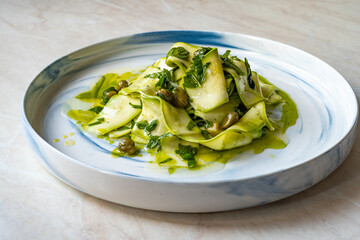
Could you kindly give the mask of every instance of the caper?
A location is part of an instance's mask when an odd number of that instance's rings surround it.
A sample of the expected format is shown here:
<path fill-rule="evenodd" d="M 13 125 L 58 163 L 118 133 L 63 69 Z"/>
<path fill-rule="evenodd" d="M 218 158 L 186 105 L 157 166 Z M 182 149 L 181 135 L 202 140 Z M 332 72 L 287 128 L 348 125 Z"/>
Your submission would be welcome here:
<path fill-rule="evenodd" d="M 158 90 L 156 93 L 157 96 L 168 102 L 171 102 L 173 98 L 173 94 L 167 90 L 162 88 L 163 89 Z"/>
<path fill-rule="evenodd" d="M 117 93 L 115 90 L 110 90 L 112 91 L 109 91 L 105 93 L 105 97 L 108 99 L 109 99 L 113 96 L 118 94 Z"/>
<path fill-rule="evenodd" d="M 214 122 L 211 127 L 210 127 L 206 129 L 209 134 L 213 137 L 214 137 L 219 134 L 222 130 L 221 131 L 220 124 L 218 122 Z"/>
<path fill-rule="evenodd" d="M 180 108 L 184 108 L 188 105 L 189 101 L 188 95 L 187 94 L 183 88 L 179 87 L 177 87 L 177 88 L 173 90 L 173 96 L 172 101 L 171 103 L 176 107 Z"/>
<path fill-rule="evenodd" d="M 128 87 L 129 86 L 127 81 L 126 80 L 123 80 L 119 81 L 116 87 L 116 90 L 119 91 L 124 88 Z"/>
<path fill-rule="evenodd" d="M 126 137 L 122 138 L 121 138 L 119 142 L 118 148 L 120 151 L 129 155 L 134 154 L 136 152 L 135 143 L 130 138 Z"/>
<path fill-rule="evenodd" d="M 237 112 L 229 112 L 222 122 L 221 126 L 222 126 L 223 129 L 227 129 L 228 128 L 234 124 L 239 121 L 239 116 Z"/>

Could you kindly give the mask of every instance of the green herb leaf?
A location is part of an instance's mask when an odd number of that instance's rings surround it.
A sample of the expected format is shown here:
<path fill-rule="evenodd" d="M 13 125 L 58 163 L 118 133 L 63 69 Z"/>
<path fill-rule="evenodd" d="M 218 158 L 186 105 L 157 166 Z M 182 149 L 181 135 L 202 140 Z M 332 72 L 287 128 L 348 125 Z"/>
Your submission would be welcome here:
<path fill-rule="evenodd" d="M 106 97 L 106 93 L 111 91 L 115 91 L 117 90 L 113 87 L 110 87 L 104 91 L 103 94 L 102 100 L 102 104 L 104 105 L 110 100 Z"/>
<path fill-rule="evenodd" d="M 105 121 L 105 119 L 103 118 L 98 118 L 97 121 L 94 122 L 87 125 L 88 126 L 92 126 L 97 125 Z"/>
<path fill-rule="evenodd" d="M 136 126 L 140 129 L 146 129 L 144 128 L 148 125 L 148 121 L 146 120 L 142 120 L 144 121 L 140 121 L 136 123 Z"/>
<path fill-rule="evenodd" d="M 196 165 L 195 156 L 197 154 L 198 150 L 198 148 L 190 146 L 191 145 L 183 145 L 179 143 L 179 149 L 174 151 L 177 154 L 188 163 L 188 167 L 191 168 L 195 166 Z"/>
<path fill-rule="evenodd" d="M 163 134 L 159 136 L 156 136 L 150 135 L 150 139 L 147 145 L 145 146 L 149 149 L 154 149 L 156 147 L 158 152 L 161 149 L 160 140 L 164 138 L 170 136 L 174 136 L 169 132 L 164 134 Z"/>
<path fill-rule="evenodd" d="M 196 124 L 194 121 L 190 121 L 188 125 L 187 124 L 187 129 L 191 131 L 193 128 L 194 126 L 195 128 Z"/>
<path fill-rule="evenodd" d="M 201 132 L 205 139 L 210 139 L 211 137 L 207 131 L 205 130 L 201 130 Z"/>
<path fill-rule="evenodd" d="M 131 120 L 130 126 L 131 130 L 135 125 L 135 121 L 133 120 Z"/>
<path fill-rule="evenodd" d="M 132 120 L 131 119 L 130 126 L 123 126 L 118 128 L 117 130 L 121 130 L 119 131 L 131 129 L 134 127 L 135 123 L 135 122 L 136 121 Z"/>
<path fill-rule="evenodd" d="M 199 121 L 197 121 L 197 126 L 199 127 L 203 127 L 208 128 L 212 126 L 213 124 L 212 122 L 207 120 L 202 119 Z"/>
<path fill-rule="evenodd" d="M 142 102 L 140 101 L 141 104 L 139 105 L 135 105 L 130 102 L 129 101 L 129 106 L 130 104 L 133 108 L 138 109 L 142 109 Z"/>
<path fill-rule="evenodd" d="M 200 49 L 196 51 L 197 54 L 202 60 L 203 58 L 206 54 L 212 50 L 212 48 L 208 47 L 204 47 L 200 48 Z"/>
<path fill-rule="evenodd" d="M 154 149 L 155 147 L 160 146 L 160 137 L 158 136 L 150 136 L 149 142 L 147 143 L 146 147 L 150 149 Z"/>
<path fill-rule="evenodd" d="M 160 164 L 164 164 L 169 162 L 173 160 L 172 158 L 168 158 L 160 162 L 158 163 Z"/>
<path fill-rule="evenodd" d="M 220 55 L 221 60 L 222 59 L 225 59 L 229 57 L 231 52 L 230 50 L 226 50 L 226 52 L 222 55 Z"/>
<path fill-rule="evenodd" d="M 150 132 L 152 131 L 156 128 L 158 124 L 158 120 L 154 119 L 156 120 L 154 120 L 144 128 L 145 132 L 148 134 L 152 133 Z"/>
<path fill-rule="evenodd" d="M 200 56 L 198 55 L 193 58 L 193 62 L 190 65 L 190 69 L 185 73 L 183 87 L 186 88 L 196 88 L 200 86 L 205 82 L 206 78 L 206 71 L 207 67 L 211 64 L 208 62 L 203 65 Z"/>
<path fill-rule="evenodd" d="M 158 78 L 159 80 L 155 85 L 156 87 L 160 87 L 168 90 L 171 91 L 174 87 L 172 83 L 173 82 L 173 78 L 172 74 L 169 70 L 165 69 L 163 69 L 163 71 L 150 74 L 146 75 L 145 78 Z"/>
<path fill-rule="evenodd" d="M 176 48 L 171 48 L 169 52 L 168 53 L 166 58 L 171 57 L 169 56 L 173 56 L 184 60 L 188 60 L 189 54 L 189 53 L 185 48 L 181 47 L 174 47 Z"/>
<path fill-rule="evenodd" d="M 254 89 L 255 88 L 255 84 L 253 80 L 252 79 L 252 74 L 250 66 L 247 59 L 245 57 L 245 63 L 247 70 L 247 77 L 248 83 L 250 87 L 250 88 Z"/>
<path fill-rule="evenodd" d="M 235 65 L 233 61 L 234 59 L 239 60 L 236 56 L 230 56 L 231 51 L 229 50 L 227 50 L 224 54 L 220 56 L 221 62 L 222 62 L 223 68 L 230 68 L 234 70 L 235 70 L 236 73 L 241 76 L 245 75 L 245 73 L 236 65 Z"/>
<path fill-rule="evenodd" d="M 89 111 L 93 112 L 97 114 L 98 114 L 102 111 L 103 107 L 99 106 L 95 106 L 97 107 L 90 108 Z"/>
<path fill-rule="evenodd" d="M 131 129 L 132 128 L 125 126 L 121 126 L 123 127 L 120 127 L 116 130 L 120 130 L 119 131 Z"/>

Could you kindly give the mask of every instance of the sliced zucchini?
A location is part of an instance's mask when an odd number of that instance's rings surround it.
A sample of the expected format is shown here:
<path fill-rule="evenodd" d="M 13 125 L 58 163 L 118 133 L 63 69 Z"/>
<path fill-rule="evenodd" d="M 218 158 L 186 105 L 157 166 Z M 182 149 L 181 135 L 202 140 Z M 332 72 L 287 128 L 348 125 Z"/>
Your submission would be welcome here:
<path fill-rule="evenodd" d="M 190 136 L 178 136 L 182 139 L 192 142 L 196 142 L 215 150 L 223 150 L 230 149 L 246 145 L 252 142 L 253 139 L 261 137 L 262 133 L 262 129 L 265 124 L 261 118 L 258 112 L 255 108 L 251 108 L 238 122 L 229 128 L 212 138 L 207 140 L 197 139 Z"/>
<path fill-rule="evenodd" d="M 180 136 L 185 135 L 201 135 L 201 131 L 200 130 L 195 124 L 184 109 L 178 108 L 173 107 L 172 105 L 161 99 L 161 105 L 162 113 L 165 123 L 172 134 Z"/>
<path fill-rule="evenodd" d="M 195 88 L 185 88 L 191 100 L 190 102 L 194 109 L 203 112 L 207 112 L 229 101 L 227 90 L 227 83 L 225 79 L 223 71 L 221 62 L 218 54 L 218 50 L 215 48 L 208 52 L 202 60 L 203 65 L 210 62 L 210 64 L 206 69 L 206 78 L 202 86 Z"/>
<path fill-rule="evenodd" d="M 155 95 L 156 89 L 155 85 L 158 81 L 158 79 L 156 78 L 145 78 L 147 75 L 161 71 L 161 69 L 157 67 L 151 66 L 150 66 L 135 80 L 134 80 L 130 86 L 125 88 L 121 90 L 121 93 L 127 94 L 137 92 L 149 95 Z"/>
<path fill-rule="evenodd" d="M 126 129 L 124 130 L 115 130 L 109 133 L 109 137 L 112 138 L 119 138 L 128 134 L 133 130 L 131 129 Z"/>
<path fill-rule="evenodd" d="M 174 68 L 169 66 L 166 64 L 166 57 L 164 57 L 159 59 L 153 64 L 153 67 L 156 67 L 162 70 L 162 69 L 166 69 L 170 71 L 171 70 Z"/>
<path fill-rule="evenodd" d="M 144 129 L 139 128 L 139 122 L 147 121 L 147 123 L 151 123 L 152 121 L 157 120 L 157 124 L 156 128 L 151 131 L 151 135 L 159 136 L 163 134 L 168 132 L 168 129 L 164 120 L 162 116 L 161 111 L 160 101 L 155 97 L 148 97 L 144 95 L 142 95 L 142 111 L 138 119 L 137 120 L 132 132 L 134 135 L 147 141 L 149 140 L 149 136 L 148 135 Z"/>
<path fill-rule="evenodd" d="M 102 99 L 104 91 L 111 87 L 115 87 L 117 84 L 119 77 L 119 75 L 115 73 L 107 73 L 100 78 L 92 89 L 86 92 L 81 93 L 76 96 L 76 98 L 84 100 L 94 99 L 92 98 Z"/>
<path fill-rule="evenodd" d="M 133 97 L 129 95 L 116 95 L 110 98 L 110 99 L 103 109 L 93 120 L 89 122 L 85 129 L 93 133 L 103 135 L 115 129 L 125 125 L 138 115 L 140 114 L 141 110 L 130 105 L 130 103 L 134 105 L 141 105 L 140 99 Z"/>
<path fill-rule="evenodd" d="M 174 137 L 167 137 L 162 139 L 161 142 L 161 147 L 160 151 L 156 154 L 156 163 L 157 163 L 162 166 L 175 167 L 186 167 L 188 166 L 187 162 L 180 157 L 175 151 L 179 148 L 179 144 L 192 146 L 193 147 L 199 148 L 199 144 L 197 143 L 193 143 L 182 140 L 177 137 L 173 136 Z M 197 155 L 195 155 L 195 161 L 197 161 Z"/>
<path fill-rule="evenodd" d="M 261 118 L 265 123 L 266 127 L 268 127 L 269 130 L 274 131 L 275 129 L 267 115 L 266 110 L 265 104 L 262 100 L 261 102 L 257 103 L 254 107 L 258 112 Z"/>
<path fill-rule="evenodd" d="M 185 43 L 181 42 L 178 42 L 174 44 L 169 51 L 169 53 L 172 49 L 179 48 L 183 48 L 189 53 L 187 58 L 185 59 L 180 58 L 172 55 L 167 54 L 169 55 L 166 58 L 166 64 L 171 67 L 179 67 L 184 73 L 189 68 L 191 60 L 194 56 L 194 53 L 201 47 Z"/>
<path fill-rule="evenodd" d="M 240 100 L 238 95 L 237 94 L 233 94 L 230 98 L 229 102 L 226 103 L 212 110 L 205 113 L 200 111 L 195 110 L 194 114 L 197 116 L 202 118 L 211 122 L 216 122 L 221 123 L 225 117 L 229 112 L 231 112 L 235 111 L 235 108 L 240 104 L 241 100 Z"/>

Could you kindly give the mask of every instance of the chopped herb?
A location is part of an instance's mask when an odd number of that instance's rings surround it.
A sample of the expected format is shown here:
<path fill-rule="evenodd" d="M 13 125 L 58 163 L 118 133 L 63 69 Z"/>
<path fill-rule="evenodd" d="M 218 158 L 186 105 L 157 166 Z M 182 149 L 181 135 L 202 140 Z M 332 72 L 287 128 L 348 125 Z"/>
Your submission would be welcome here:
<path fill-rule="evenodd" d="M 189 53 L 185 48 L 181 47 L 174 47 L 176 48 L 171 48 L 169 52 L 168 53 L 166 58 L 171 57 L 169 56 L 173 56 L 184 60 L 188 60 L 189 54 Z"/>
<path fill-rule="evenodd" d="M 99 106 L 95 106 L 97 107 L 90 108 L 89 111 L 93 112 L 97 114 L 98 114 L 102 111 L 103 107 Z"/>
<path fill-rule="evenodd" d="M 209 134 L 206 130 L 201 130 L 201 134 L 203 135 L 205 139 L 210 139 L 211 138 Z"/>
<path fill-rule="evenodd" d="M 102 104 L 104 105 L 110 100 L 106 97 L 106 93 L 107 93 L 111 91 L 115 91 L 117 90 L 113 87 L 110 87 L 104 91 L 103 94 L 102 100 Z"/>
<path fill-rule="evenodd" d="M 131 130 L 135 125 L 135 121 L 133 120 L 131 120 L 130 125 Z"/>
<path fill-rule="evenodd" d="M 186 161 L 187 161 L 188 167 L 191 168 L 195 166 L 196 164 L 195 155 L 197 154 L 198 150 L 198 148 L 190 146 L 191 145 L 183 145 L 179 143 L 179 149 L 174 151 L 176 152 L 175 153 L 179 155 L 180 157 Z"/>
<path fill-rule="evenodd" d="M 175 87 L 172 85 L 173 79 L 172 73 L 168 70 L 167 69 L 163 69 L 163 71 L 150 74 L 146 75 L 145 78 L 157 78 L 160 80 L 154 86 L 164 88 L 170 91 Z"/>
<path fill-rule="evenodd" d="M 130 104 L 133 108 L 138 109 L 142 109 L 142 102 L 140 101 L 141 104 L 139 105 L 135 105 L 130 102 L 129 101 L 129 106 Z"/>
<path fill-rule="evenodd" d="M 211 64 L 208 62 L 203 65 L 200 56 L 198 55 L 193 58 L 193 62 L 190 65 L 190 69 L 185 73 L 183 87 L 188 88 L 196 88 L 200 86 L 205 82 L 206 78 L 206 71 L 207 67 Z"/>
<path fill-rule="evenodd" d="M 160 140 L 159 138 L 161 137 L 157 136 L 150 136 L 149 142 L 147 143 L 146 147 L 150 149 L 154 149 L 155 147 L 160 146 Z"/>
<path fill-rule="evenodd" d="M 191 131 L 193 128 L 194 126 L 195 128 L 196 124 L 194 121 L 190 121 L 188 125 L 187 124 L 187 129 Z"/>
<path fill-rule="evenodd" d="M 254 89 L 255 88 L 255 84 L 253 80 L 252 79 L 252 74 L 250 66 L 247 59 L 245 57 L 245 63 L 247 70 L 247 77 L 248 83 L 250 87 L 250 88 Z"/>
<path fill-rule="evenodd" d="M 136 126 L 140 129 L 146 129 L 144 128 L 148 125 L 148 121 L 146 120 L 142 120 L 144 121 L 140 121 L 136 123 Z"/>
<path fill-rule="evenodd" d="M 197 122 L 197 126 L 199 127 L 203 127 L 208 128 L 212 126 L 214 124 L 210 121 L 201 119 L 201 120 Z"/>
<path fill-rule="evenodd" d="M 169 132 L 164 134 L 163 134 L 159 136 L 156 136 L 150 135 L 150 139 L 147 145 L 145 146 L 149 149 L 154 149 L 156 147 L 158 152 L 161 149 L 160 140 L 166 137 L 171 136 L 173 135 Z"/>
<path fill-rule="evenodd" d="M 88 126 L 92 126 L 97 125 L 105 121 L 105 119 L 103 118 L 98 118 L 97 121 L 94 122 L 87 125 Z"/>
<path fill-rule="evenodd" d="M 235 108 L 235 112 L 237 112 L 239 116 L 240 117 L 244 115 L 239 108 Z"/>
<path fill-rule="evenodd" d="M 121 126 L 123 127 L 120 127 L 116 130 L 121 131 L 130 129 L 132 128 L 125 126 Z"/>
<path fill-rule="evenodd" d="M 129 126 L 123 126 L 118 128 L 117 130 L 121 131 L 124 130 L 132 129 L 134 127 L 135 123 L 135 121 L 133 120 L 131 120 L 130 124 L 130 128 Z"/>
<path fill-rule="evenodd" d="M 227 89 L 228 96 L 231 96 L 235 89 L 235 85 L 234 81 L 231 81 L 231 82 L 228 88 Z"/>
<path fill-rule="evenodd" d="M 172 158 L 168 158 L 160 162 L 158 163 L 160 164 L 164 164 L 169 162 L 173 160 Z"/>
<path fill-rule="evenodd" d="M 147 125 L 144 129 L 147 134 L 150 134 L 151 132 L 152 131 L 156 128 L 158 124 L 158 120 L 154 119 L 156 120 L 154 120 Z"/>
<path fill-rule="evenodd" d="M 225 79 L 229 79 L 234 77 L 229 73 L 226 71 L 224 71 L 224 75 Z"/>
<path fill-rule="evenodd" d="M 221 60 L 222 59 L 225 59 L 229 57 L 231 52 L 231 50 L 226 50 L 226 52 L 222 55 L 220 55 Z"/>
<path fill-rule="evenodd" d="M 206 54 L 212 50 L 212 48 L 208 47 L 203 47 L 201 48 L 195 52 L 196 55 L 196 52 L 198 56 L 202 59 L 203 59 L 203 58 Z"/>
<path fill-rule="evenodd" d="M 233 61 L 234 59 L 239 60 L 237 59 L 239 58 L 230 56 L 230 50 L 227 50 L 224 54 L 220 56 L 221 61 L 223 66 L 223 68 L 230 68 L 234 70 L 237 74 L 241 76 L 245 75 L 245 74 Z"/>

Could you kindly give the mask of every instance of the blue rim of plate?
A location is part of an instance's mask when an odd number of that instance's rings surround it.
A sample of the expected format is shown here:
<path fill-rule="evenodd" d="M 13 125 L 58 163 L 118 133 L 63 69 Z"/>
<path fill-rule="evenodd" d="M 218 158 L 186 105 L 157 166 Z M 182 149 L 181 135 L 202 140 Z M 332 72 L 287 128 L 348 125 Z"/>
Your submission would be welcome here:
<path fill-rule="evenodd" d="M 357 127 L 358 117 L 358 105 L 356 97 L 351 87 L 344 77 L 331 66 L 322 60 L 302 50 L 280 42 L 259 37 L 236 33 L 216 31 L 179 30 L 170 30 L 166 31 L 160 31 L 146 32 L 129 35 L 111 39 L 91 44 L 63 56 L 54 61 L 41 71 L 28 85 L 23 95 L 22 108 L 22 115 L 24 126 L 49 147 L 67 159 L 83 166 L 106 174 L 133 179 L 138 179 L 152 182 L 180 184 L 207 184 L 233 182 L 238 180 L 244 181 L 276 174 L 305 165 L 321 156 L 326 154 L 332 150 L 344 140 Z M 222 43 L 220 40 L 224 38 L 224 36 L 241 36 L 256 41 L 266 42 L 278 45 L 298 52 L 320 62 L 335 71 L 342 77 L 343 83 L 351 90 L 356 107 L 356 112 L 355 117 L 352 121 L 352 125 L 346 132 L 342 138 L 339 138 L 333 146 L 311 158 L 301 163 L 293 165 L 289 168 L 282 169 L 272 172 L 257 176 L 238 179 L 208 180 L 205 182 L 196 180 L 181 182 L 170 179 L 159 179 L 128 174 L 116 171 L 112 171 L 100 169 L 70 157 L 65 154 L 51 145 L 39 135 L 31 125 L 25 113 L 25 107 L 26 99 L 32 85 L 40 75 L 44 74 L 49 67 L 60 62 L 67 57 L 97 46 L 121 40 L 125 40 L 134 44 L 148 43 L 149 39 L 149 38 L 156 36 L 157 37 L 162 36 L 162 40 L 158 41 L 157 39 L 156 43 L 174 43 L 179 41 L 202 45 L 214 45 L 220 47 L 225 47 L 246 50 L 246 49 L 231 45 Z M 73 185 L 73 184 L 66 181 L 68 184 Z M 196 34 L 195 40 L 193 35 L 194 35 Z"/>

